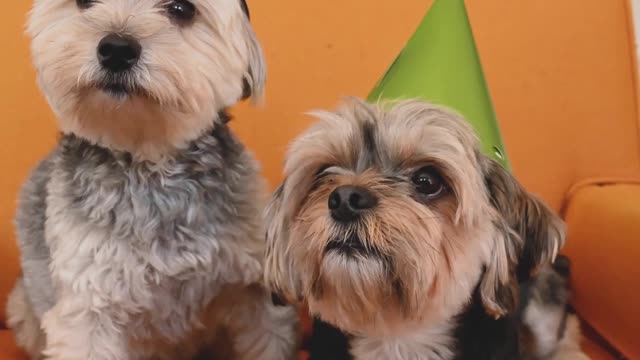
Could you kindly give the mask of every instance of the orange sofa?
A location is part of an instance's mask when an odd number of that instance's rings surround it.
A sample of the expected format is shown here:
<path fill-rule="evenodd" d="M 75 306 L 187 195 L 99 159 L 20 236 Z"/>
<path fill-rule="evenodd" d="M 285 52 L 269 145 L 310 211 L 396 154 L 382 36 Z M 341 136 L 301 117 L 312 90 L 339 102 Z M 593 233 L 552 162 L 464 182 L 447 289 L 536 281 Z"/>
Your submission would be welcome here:
<path fill-rule="evenodd" d="M 539 0 L 533 1 L 467 0 L 467 7 L 515 175 L 530 189 L 564 215 L 570 229 L 567 250 L 575 265 L 575 306 L 585 323 L 585 347 L 594 359 L 615 359 L 618 351 L 630 359 L 640 359 L 639 274 L 640 240 L 640 141 L 635 50 L 629 3 L 625 0 Z M 263 43 L 269 67 L 266 107 L 256 109 L 243 104 L 234 110 L 233 126 L 263 164 L 265 175 L 273 186 L 281 179 L 281 163 L 286 144 L 312 121 L 301 113 L 316 107 L 333 107 L 340 95 L 366 95 L 409 38 L 431 2 L 422 0 L 386 1 L 353 0 L 299 1 L 249 1 L 256 30 Z M 57 139 L 53 117 L 36 86 L 29 60 L 28 41 L 21 33 L 30 1 L 14 1 L 3 4 L 1 27 L 4 49 L 0 69 L 0 130 L 0 212 L 0 309 L 19 271 L 12 222 L 18 188 L 32 166 L 51 148 Z M 0 311 L 0 360 L 21 359 L 9 332 L 3 329 L 4 311 Z"/>

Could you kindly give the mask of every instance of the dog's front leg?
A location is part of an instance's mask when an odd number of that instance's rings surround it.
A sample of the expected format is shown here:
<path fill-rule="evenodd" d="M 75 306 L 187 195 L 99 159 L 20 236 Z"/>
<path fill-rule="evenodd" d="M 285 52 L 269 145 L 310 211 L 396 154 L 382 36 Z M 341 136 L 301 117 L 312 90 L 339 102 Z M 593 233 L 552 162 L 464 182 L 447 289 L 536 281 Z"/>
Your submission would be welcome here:
<path fill-rule="evenodd" d="M 124 335 L 124 316 L 118 314 L 115 307 L 109 306 L 90 294 L 69 294 L 64 296 L 43 316 L 42 325 L 47 337 L 46 347 L 44 353 L 45 359 L 56 360 L 129 360 L 126 348 L 126 339 Z"/>

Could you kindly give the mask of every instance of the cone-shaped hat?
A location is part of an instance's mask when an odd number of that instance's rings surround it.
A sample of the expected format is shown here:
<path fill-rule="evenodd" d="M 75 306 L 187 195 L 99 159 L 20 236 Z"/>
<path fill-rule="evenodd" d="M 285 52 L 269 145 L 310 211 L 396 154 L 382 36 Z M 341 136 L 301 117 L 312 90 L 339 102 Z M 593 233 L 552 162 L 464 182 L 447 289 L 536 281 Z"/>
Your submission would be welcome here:
<path fill-rule="evenodd" d="M 420 98 L 451 108 L 464 116 L 474 127 L 482 144 L 482 150 L 509 170 L 510 166 L 477 51 L 463 0 L 435 0 L 432 6 L 407 44 L 368 97 L 368 101 Z"/>

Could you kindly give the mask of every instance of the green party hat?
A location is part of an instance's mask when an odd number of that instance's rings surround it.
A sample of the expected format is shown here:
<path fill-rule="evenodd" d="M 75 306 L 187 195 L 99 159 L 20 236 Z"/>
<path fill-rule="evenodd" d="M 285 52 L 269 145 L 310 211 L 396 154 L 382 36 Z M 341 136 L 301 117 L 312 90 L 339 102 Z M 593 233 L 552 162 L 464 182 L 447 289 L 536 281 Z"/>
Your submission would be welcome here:
<path fill-rule="evenodd" d="M 510 165 L 483 72 L 463 0 L 436 0 L 414 34 L 396 59 L 372 91 L 367 100 L 371 102 L 382 100 L 397 100 L 411 98 L 421 98 L 450 108 L 461 114 L 472 124 L 481 142 L 482 150 L 510 171 Z"/>

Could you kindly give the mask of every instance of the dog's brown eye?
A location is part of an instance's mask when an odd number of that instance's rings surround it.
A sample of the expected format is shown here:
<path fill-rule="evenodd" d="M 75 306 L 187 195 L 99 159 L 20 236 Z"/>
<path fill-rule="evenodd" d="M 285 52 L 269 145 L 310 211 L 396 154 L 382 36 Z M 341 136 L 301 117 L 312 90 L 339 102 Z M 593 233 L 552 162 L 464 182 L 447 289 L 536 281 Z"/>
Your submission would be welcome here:
<path fill-rule="evenodd" d="M 78 8 L 82 9 L 86 9 L 92 6 L 96 1 L 97 0 L 76 0 L 76 5 L 77 3 Z"/>
<path fill-rule="evenodd" d="M 196 12 L 196 8 L 194 4 L 186 0 L 173 0 L 168 5 L 168 12 L 171 16 L 177 20 L 186 22 L 192 20 L 195 16 Z"/>
<path fill-rule="evenodd" d="M 445 185 L 444 180 L 438 171 L 434 166 L 429 166 L 419 169 L 412 177 L 412 182 L 415 184 L 417 191 L 431 198 L 440 195 L 445 189 Z"/>
<path fill-rule="evenodd" d="M 315 174 L 316 178 L 318 178 L 322 177 L 326 175 L 325 171 L 332 166 L 327 164 L 326 164 L 324 165 L 323 165 L 319 168 L 318 169 Z"/>

